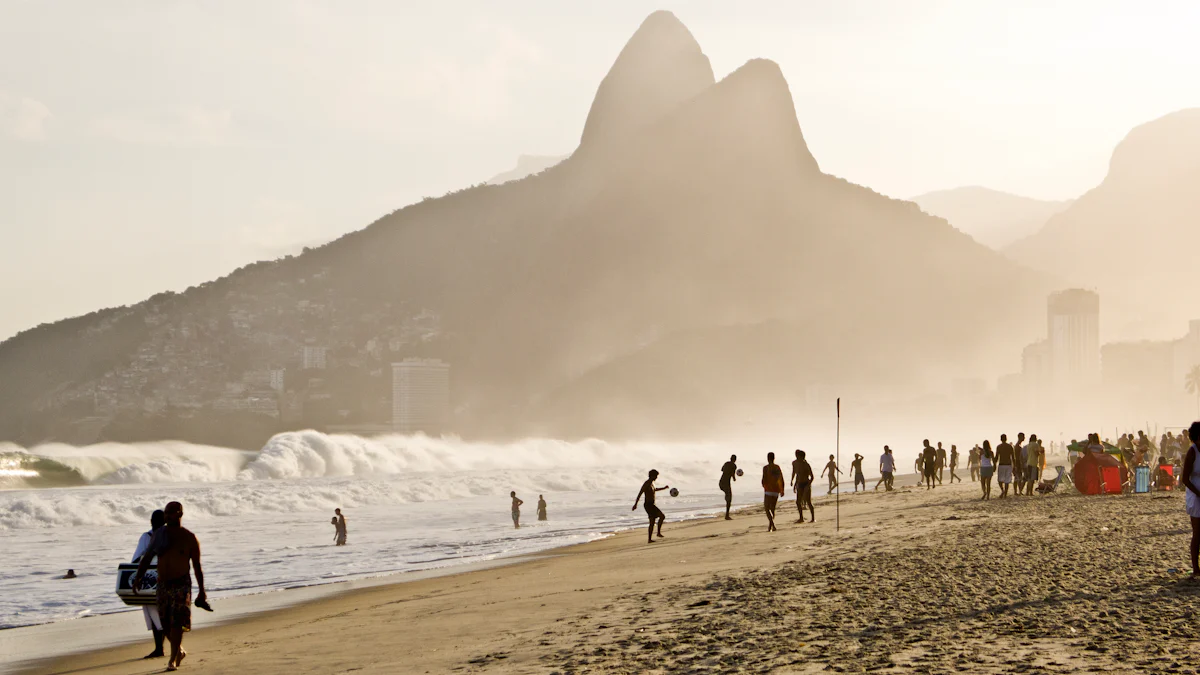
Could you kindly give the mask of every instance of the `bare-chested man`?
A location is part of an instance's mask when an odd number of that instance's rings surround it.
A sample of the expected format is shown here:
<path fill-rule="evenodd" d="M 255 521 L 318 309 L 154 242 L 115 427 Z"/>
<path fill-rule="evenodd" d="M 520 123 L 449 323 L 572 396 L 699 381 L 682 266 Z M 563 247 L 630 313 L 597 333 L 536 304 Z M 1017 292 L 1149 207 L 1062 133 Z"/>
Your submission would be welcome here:
<path fill-rule="evenodd" d="M 655 504 L 655 492 L 667 490 L 670 486 L 655 487 L 654 482 L 659 474 L 657 470 L 649 470 L 648 480 L 643 483 L 632 510 L 637 511 L 638 503 L 644 497 L 644 508 L 649 518 L 648 543 L 654 543 L 655 525 L 657 520 L 658 531 L 657 536 L 662 538 L 661 528 L 666 516 Z"/>
<path fill-rule="evenodd" d="M 795 450 L 796 459 L 792 463 L 791 483 L 795 492 L 797 508 L 799 517 L 797 523 L 804 523 L 803 512 L 806 505 L 810 512 L 810 520 L 815 521 L 815 512 L 812 502 L 812 485 L 814 481 L 814 476 L 811 466 L 806 459 L 804 450 Z"/>
<path fill-rule="evenodd" d="M 183 633 L 191 630 L 191 577 L 189 567 L 194 568 L 198 590 L 196 605 L 207 608 L 206 594 L 201 563 L 200 545 L 194 534 L 182 526 L 183 506 L 178 502 L 170 502 L 165 506 L 166 525 L 156 530 L 147 553 L 143 555 L 137 572 L 132 581 L 133 590 L 140 589 L 142 581 L 152 559 L 157 555 L 157 607 L 163 629 L 171 648 L 167 671 L 176 671 L 187 653 L 182 649 Z"/>
<path fill-rule="evenodd" d="M 767 454 L 768 463 L 763 468 L 762 485 L 764 489 L 764 509 L 768 519 L 768 532 L 776 531 L 775 516 L 779 497 L 783 495 L 784 491 L 783 474 L 781 469 L 775 462 L 775 455 L 772 451 Z"/>

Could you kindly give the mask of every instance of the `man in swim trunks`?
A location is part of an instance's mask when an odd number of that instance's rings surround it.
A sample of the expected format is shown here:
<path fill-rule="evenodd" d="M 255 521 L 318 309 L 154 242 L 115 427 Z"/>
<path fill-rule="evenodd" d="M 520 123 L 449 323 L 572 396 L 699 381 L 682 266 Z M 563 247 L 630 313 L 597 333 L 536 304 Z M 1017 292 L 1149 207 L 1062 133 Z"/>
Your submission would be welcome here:
<path fill-rule="evenodd" d="M 854 492 L 857 492 L 860 482 L 865 492 L 865 479 L 862 468 L 862 464 L 864 457 L 856 452 L 852 465 L 852 474 L 854 482 Z"/>
<path fill-rule="evenodd" d="M 730 460 L 722 466 L 719 487 L 724 494 L 726 506 L 725 520 L 732 520 L 730 513 L 732 497 L 731 481 L 735 481 L 737 469 L 736 462 L 736 455 L 731 455 Z"/>
<path fill-rule="evenodd" d="M 1024 432 L 1020 432 L 1013 447 L 1013 469 L 1014 495 L 1019 496 L 1023 493 L 1024 488 L 1025 462 L 1026 453 L 1025 442 L 1026 437 Z"/>
<path fill-rule="evenodd" d="M 924 446 L 922 451 L 919 456 L 922 469 L 921 475 L 923 478 L 927 490 L 932 489 L 935 485 L 937 466 L 937 455 L 936 451 L 930 444 L 929 439 L 923 441 Z"/>
<path fill-rule="evenodd" d="M 806 505 L 810 512 L 810 520 L 815 521 L 815 513 L 811 496 L 814 477 L 811 466 L 805 459 L 806 452 L 798 449 L 794 452 L 796 458 L 792 464 L 791 484 L 794 488 L 798 513 L 797 523 L 804 523 L 803 511 Z"/>
<path fill-rule="evenodd" d="M 947 461 L 947 454 L 943 446 L 942 442 L 938 442 L 936 450 L 936 474 L 937 482 L 939 485 L 943 483 L 944 471 Z"/>
<path fill-rule="evenodd" d="M 1001 443 L 996 446 L 996 467 L 997 481 L 1001 488 L 1001 493 L 1000 498 L 1004 498 L 1007 496 L 1009 487 L 1013 481 L 1014 447 L 1007 442 L 1006 434 L 1001 434 Z"/>
<path fill-rule="evenodd" d="M 1030 438 L 1029 442 L 1025 449 L 1026 456 L 1025 465 L 1022 469 L 1025 473 L 1025 486 L 1027 496 L 1032 496 L 1035 487 L 1038 480 L 1043 454 L 1042 444 L 1034 433 Z"/>
<path fill-rule="evenodd" d="M 775 454 L 770 451 L 767 456 L 768 462 L 763 468 L 762 484 L 764 491 L 764 506 L 768 521 L 768 532 L 777 530 L 774 520 L 779 497 L 784 493 L 784 482 L 781 468 L 774 462 Z"/>
<path fill-rule="evenodd" d="M 880 458 L 879 468 L 881 477 L 875 488 L 876 490 L 882 483 L 885 487 L 885 491 L 892 491 L 894 478 L 895 461 L 889 446 L 885 445 L 883 453 Z"/>
<path fill-rule="evenodd" d="M 955 471 L 959 461 L 959 453 L 956 446 L 952 444 L 950 454 L 950 461 L 949 463 L 951 475 L 951 479 L 952 485 L 955 480 L 961 483 L 962 481 L 961 477 L 957 476 Z"/>
<path fill-rule="evenodd" d="M 667 490 L 670 486 L 664 486 L 660 488 L 655 487 L 654 482 L 659 474 L 656 470 L 649 470 L 648 480 L 643 483 L 632 510 L 636 511 L 639 501 L 645 498 L 644 507 L 649 519 L 648 543 L 654 543 L 655 525 L 657 520 L 658 531 L 657 536 L 662 538 L 661 528 L 666 516 L 655 504 L 655 492 Z"/>
<path fill-rule="evenodd" d="M 823 470 L 821 477 L 824 477 L 828 471 L 829 483 L 829 492 L 832 493 L 836 488 L 838 483 L 836 474 L 842 473 L 840 469 L 836 464 L 834 455 L 830 455 L 829 461 Z"/>
<path fill-rule="evenodd" d="M 179 502 L 170 502 L 165 506 L 166 525 L 156 530 L 147 553 L 143 555 L 137 572 L 132 581 L 133 590 L 140 589 L 145 574 L 152 559 L 157 555 L 157 606 L 163 629 L 171 648 L 167 671 L 176 671 L 187 653 L 182 649 L 183 633 L 191 630 L 191 578 L 189 566 L 194 568 L 199 591 L 196 600 L 197 605 L 207 607 L 199 544 L 195 535 L 181 525 L 183 509 Z"/>
<path fill-rule="evenodd" d="M 520 527 L 519 521 L 520 519 L 520 506 L 523 505 L 523 501 L 517 498 L 515 491 L 511 491 L 510 494 L 512 501 L 511 508 L 511 512 L 514 528 L 519 529 Z"/>

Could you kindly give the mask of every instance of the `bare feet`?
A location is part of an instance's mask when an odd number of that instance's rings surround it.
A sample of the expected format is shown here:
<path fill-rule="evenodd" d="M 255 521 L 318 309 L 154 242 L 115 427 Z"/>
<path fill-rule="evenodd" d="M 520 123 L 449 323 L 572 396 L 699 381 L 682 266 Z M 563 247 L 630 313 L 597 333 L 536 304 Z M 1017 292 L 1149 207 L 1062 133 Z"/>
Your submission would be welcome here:
<path fill-rule="evenodd" d="M 155 651 L 142 658 L 145 660 L 164 657 L 162 656 L 166 655 L 161 651 Z"/>
<path fill-rule="evenodd" d="M 727 516 L 729 515 L 725 516 L 725 520 L 732 520 L 731 516 Z"/>

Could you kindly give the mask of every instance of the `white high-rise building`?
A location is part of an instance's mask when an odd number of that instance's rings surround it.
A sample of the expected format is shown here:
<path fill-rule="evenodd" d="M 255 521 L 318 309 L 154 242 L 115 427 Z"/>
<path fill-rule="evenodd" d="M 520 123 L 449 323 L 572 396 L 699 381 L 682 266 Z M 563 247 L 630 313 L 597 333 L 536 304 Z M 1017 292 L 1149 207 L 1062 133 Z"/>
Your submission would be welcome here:
<path fill-rule="evenodd" d="M 1048 300 L 1048 335 L 1052 384 L 1059 390 L 1098 384 L 1101 376 L 1099 330 L 1099 294 L 1081 289 L 1069 289 L 1052 294 Z"/>
<path fill-rule="evenodd" d="M 326 368 L 326 347 L 306 346 L 303 349 L 303 368 L 306 370 L 322 370 Z"/>
<path fill-rule="evenodd" d="M 449 415 L 449 364 L 437 359 L 422 359 L 410 358 L 393 364 L 393 428 L 399 432 L 406 433 L 423 432 L 429 434 L 437 434 L 446 431 Z"/>

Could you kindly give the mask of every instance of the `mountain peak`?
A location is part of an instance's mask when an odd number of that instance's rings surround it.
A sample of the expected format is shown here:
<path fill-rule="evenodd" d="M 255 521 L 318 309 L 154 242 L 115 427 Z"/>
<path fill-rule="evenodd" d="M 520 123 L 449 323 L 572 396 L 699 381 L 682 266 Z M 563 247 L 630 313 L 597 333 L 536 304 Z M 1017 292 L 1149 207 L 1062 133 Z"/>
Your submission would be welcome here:
<path fill-rule="evenodd" d="M 1135 127 L 1117 146 L 1113 153 L 1105 183 L 1159 187 L 1175 185 L 1192 190 L 1200 164 L 1200 107 L 1177 111 Z"/>
<path fill-rule="evenodd" d="M 582 147 L 625 137 L 653 123 L 715 83 L 710 62 L 688 29 L 669 11 L 656 11 L 647 17 L 622 50 L 599 87 L 586 121 L 581 140 Z"/>

